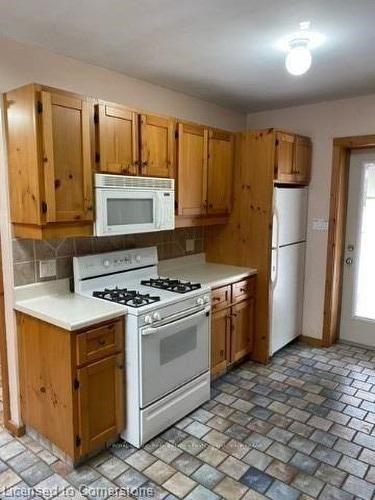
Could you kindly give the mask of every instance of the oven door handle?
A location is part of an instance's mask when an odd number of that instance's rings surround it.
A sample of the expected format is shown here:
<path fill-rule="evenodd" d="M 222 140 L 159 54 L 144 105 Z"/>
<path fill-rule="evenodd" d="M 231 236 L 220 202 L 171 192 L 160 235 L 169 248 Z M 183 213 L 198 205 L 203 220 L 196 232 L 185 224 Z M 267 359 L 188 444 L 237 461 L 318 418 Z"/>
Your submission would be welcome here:
<path fill-rule="evenodd" d="M 207 307 L 195 313 L 185 316 L 179 320 L 175 321 L 171 321 L 166 324 L 162 325 L 158 327 L 151 327 L 146 329 L 142 331 L 142 336 L 146 336 L 154 334 L 158 332 L 160 332 L 168 328 L 172 325 L 177 326 L 188 320 L 194 319 L 199 317 L 208 315 L 210 312 L 210 307 Z"/>

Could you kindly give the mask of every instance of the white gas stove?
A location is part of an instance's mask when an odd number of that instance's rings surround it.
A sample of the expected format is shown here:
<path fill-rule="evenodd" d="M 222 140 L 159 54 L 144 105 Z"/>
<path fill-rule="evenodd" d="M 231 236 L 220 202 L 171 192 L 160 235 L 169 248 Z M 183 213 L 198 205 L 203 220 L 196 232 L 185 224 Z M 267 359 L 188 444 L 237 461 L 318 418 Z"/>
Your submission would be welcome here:
<path fill-rule="evenodd" d="M 138 448 L 210 398 L 210 289 L 199 284 L 157 276 L 157 247 L 121 251 L 73 258 L 75 293 L 123 304 L 127 311 L 125 338 L 126 380 L 126 427 L 122 433 L 122 437 Z"/>

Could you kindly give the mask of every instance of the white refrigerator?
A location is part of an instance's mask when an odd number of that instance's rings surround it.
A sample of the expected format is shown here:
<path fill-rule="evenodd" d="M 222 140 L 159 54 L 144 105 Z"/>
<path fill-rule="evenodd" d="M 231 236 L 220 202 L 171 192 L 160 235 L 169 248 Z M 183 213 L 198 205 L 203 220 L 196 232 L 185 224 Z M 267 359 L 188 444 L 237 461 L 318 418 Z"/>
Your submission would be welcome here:
<path fill-rule="evenodd" d="M 270 356 L 302 334 L 302 324 L 303 302 L 307 212 L 307 198 L 308 192 L 307 188 L 284 188 L 276 187 L 274 194 L 274 208 L 272 241 L 271 290 L 272 302 Z"/>

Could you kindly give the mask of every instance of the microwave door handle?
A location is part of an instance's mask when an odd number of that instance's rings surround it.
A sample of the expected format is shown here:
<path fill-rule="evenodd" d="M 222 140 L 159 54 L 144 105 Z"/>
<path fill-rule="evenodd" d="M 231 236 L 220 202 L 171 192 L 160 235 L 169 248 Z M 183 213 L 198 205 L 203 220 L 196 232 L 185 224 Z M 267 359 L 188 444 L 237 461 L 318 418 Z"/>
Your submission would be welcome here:
<path fill-rule="evenodd" d="M 161 332 L 166 329 L 170 328 L 171 326 L 175 327 L 183 323 L 187 320 L 195 319 L 199 317 L 204 315 L 205 316 L 210 313 L 210 308 L 208 307 L 196 313 L 186 316 L 179 320 L 175 321 L 168 322 L 168 323 L 159 327 L 151 327 L 146 329 L 142 331 L 142 336 L 147 336 L 153 334 L 157 332 Z"/>
<path fill-rule="evenodd" d="M 164 216 L 163 197 L 163 193 L 159 192 L 157 193 L 158 201 L 158 227 L 159 229 L 163 228 L 164 222 Z"/>

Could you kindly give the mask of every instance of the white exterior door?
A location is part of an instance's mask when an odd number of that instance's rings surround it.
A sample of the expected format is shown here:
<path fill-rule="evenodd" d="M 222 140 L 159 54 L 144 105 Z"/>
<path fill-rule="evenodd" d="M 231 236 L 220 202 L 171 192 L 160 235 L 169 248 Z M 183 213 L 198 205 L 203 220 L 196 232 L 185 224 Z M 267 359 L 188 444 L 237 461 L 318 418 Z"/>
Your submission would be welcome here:
<path fill-rule="evenodd" d="M 349 179 L 349 188 L 344 263 L 344 268 L 342 300 L 340 338 L 350 342 L 375 347 L 375 295 L 374 291 L 375 283 L 375 150 L 357 151 L 351 155 Z"/>

